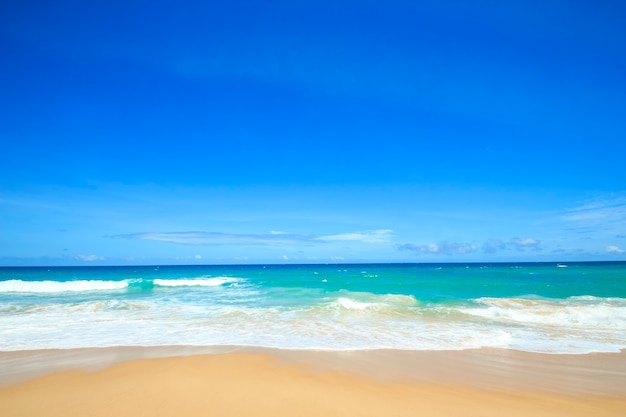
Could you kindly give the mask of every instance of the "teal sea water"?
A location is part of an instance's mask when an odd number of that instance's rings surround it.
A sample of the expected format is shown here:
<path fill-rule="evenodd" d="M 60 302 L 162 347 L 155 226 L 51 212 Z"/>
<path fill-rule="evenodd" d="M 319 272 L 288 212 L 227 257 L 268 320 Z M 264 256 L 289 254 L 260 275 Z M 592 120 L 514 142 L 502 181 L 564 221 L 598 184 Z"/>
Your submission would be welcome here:
<path fill-rule="evenodd" d="M 7 351 L 34 349 L 120 346 L 195 345 L 247 345 L 268 347 L 337 350 L 391 348 L 414 350 L 452 350 L 493 347 L 552 353 L 611 352 L 626 348 L 626 262 L 609 263 L 475 264 L 420 264 L 189 266 L 0 268 L 0 350 Z"/>

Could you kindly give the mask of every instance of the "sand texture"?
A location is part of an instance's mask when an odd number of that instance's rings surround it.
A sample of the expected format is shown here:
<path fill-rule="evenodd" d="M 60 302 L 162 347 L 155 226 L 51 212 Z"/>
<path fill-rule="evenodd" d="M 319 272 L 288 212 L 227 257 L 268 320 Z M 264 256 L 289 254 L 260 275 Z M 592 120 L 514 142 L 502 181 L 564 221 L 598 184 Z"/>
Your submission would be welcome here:
<path fill-rule="evenodd" d="M 456 378 L 408 378 L 393 369 L 406 361 L 408 369 L 417 363 L 408 361 L 411 353 L 385 352 L 368 356 L 369 369 L 362 358 L 343 360 L 341 355 L 295 353 L 280 355 L 264 352 L 235 352 L 231 353 L 126 360 L 97 370 L 77 369 L 60 371 L 0 387 L 0 415 L 4 417 L 25 416 L 134 416 L 466 416 L 623 416 L 626 409 L 626 397 L 619 388 L 605 395 L 597 393 L 556 393 L 538 386 L 495 383 L 497 378 L 485 385 L 471 383 L 471 378 L 482 378 L 471 374 L 471 368 L 459 369 Z M 610 361 L 620 365 L 625 355 L 620 355 L 587 359 L 599 363 Z M 618 365 L 617 372 L 607 376 L 620 383 L 623 376 Z M 380 361 L 379 368 L 387 368 L 375 372 L 375 360 Z M 590 376 L 583 373 L 581 384 Z M 446 356 L 445 352 L 427 359 Z M 538 367 L 550 373 L 545 364 Z M 481 358 L 494 355 L 483 352 Z M 349 364 L 342 368 L 339 363 Z"/>

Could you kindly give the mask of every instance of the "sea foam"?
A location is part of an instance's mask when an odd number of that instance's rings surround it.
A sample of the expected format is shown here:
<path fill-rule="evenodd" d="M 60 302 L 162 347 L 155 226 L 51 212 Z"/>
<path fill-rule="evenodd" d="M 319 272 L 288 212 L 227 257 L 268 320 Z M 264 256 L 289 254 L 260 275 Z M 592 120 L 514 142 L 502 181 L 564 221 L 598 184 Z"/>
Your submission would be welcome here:
<path fill-rule="evenodd" d="M 75 292 L 114 290 L 124 289 L 128 287 L 128 281 L 114 281 L 92 280 L 60 281 L 34 281 L 8 280 L 6 281 L 0 281 L 0 293 L 52 293 Z"/>
<path fill-rule="evenodd" d="M 452 350 L 491 347 L 553 353 L 613 352 L 626 348 L 626 283 L 623 279 L 624 265 L 612 266 L 571 266 L 565 269 L 542 265 L 518 267 L 502 266 L 466 269 L 465 265 L 432 267 L 385 265 L 381 266 L 334 266 L 165 267 L 13 269 L 0 270 L 0 350 L 8 350 L 117 346 L 196 345 L 202 346 L 235 345 L 334 350 L 391 348 L 413 350 Z"/>
<path fill-rule="evenodd" d="M 536 326 L 563 326 L 602 329 L 626 328 L 626 300 L 615 298 L 602 299 L 598 297 L 573 297 L 563 300 L 545 300 L 514 298 L 483 298 L 476 300 L 480 305 L 476 307 L 459 309 L 464 313 L 504 323 L 530 324 Z"/>

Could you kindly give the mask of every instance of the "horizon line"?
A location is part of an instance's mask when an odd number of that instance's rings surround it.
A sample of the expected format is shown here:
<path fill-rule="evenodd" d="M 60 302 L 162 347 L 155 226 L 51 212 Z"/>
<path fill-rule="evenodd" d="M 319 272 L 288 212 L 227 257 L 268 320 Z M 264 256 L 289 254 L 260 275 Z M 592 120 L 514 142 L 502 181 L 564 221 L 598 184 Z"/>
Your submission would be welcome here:
<path fill-rule="evenodd" d="M 305 263 L 261 263 L 239 264 L 139 264 L 89 265 L 0 265 L 0 268 L 92 268 L 109 267 L 113 268 L 120 267 L 183 267 L 254 267 L 277 266 L 323 266 L 344 265 L 348 266 L 365 265 L 473 265 L 508 265 L 531 264 L 539 264 L 548 265 L 552 264 L 564 266 L 578 264 L 611 264 L 626 263 L 626 260 L 584 260 L 582 261 L 493 261 L 485 262 L 477 261 L 455 262 L 347 262 Z"/>

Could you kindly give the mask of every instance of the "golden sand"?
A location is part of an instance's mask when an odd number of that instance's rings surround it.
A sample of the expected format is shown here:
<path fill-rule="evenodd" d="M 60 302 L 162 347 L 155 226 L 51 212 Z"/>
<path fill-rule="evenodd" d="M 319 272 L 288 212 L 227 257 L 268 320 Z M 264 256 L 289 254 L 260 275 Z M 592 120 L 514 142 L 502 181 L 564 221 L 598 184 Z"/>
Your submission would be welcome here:
<path fill-rule="evenodd" d="M 62 371 L 0 388 L 0 415 L 4 417 L 31 416 L 41 417 L 156 416 L 327 416 L 484 416 L 617 416 L 622 417 L 626 408 L 626 397 L 616 396 L 554 394 L 527 389 L 495 388 L 485 389 L 462 383 L 431 383 L 383 378 L 294 363 L 266 353 L 228 353 L 125 361 L 96 371 L 78 370 Z"/>

